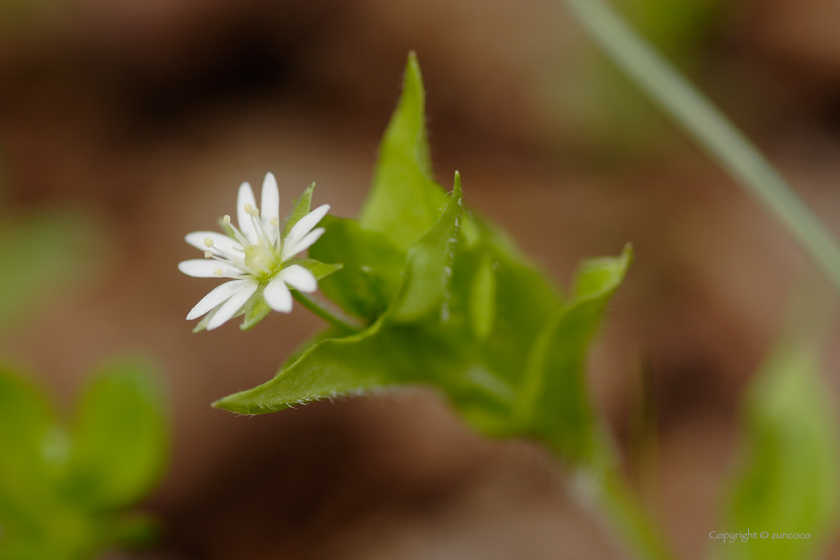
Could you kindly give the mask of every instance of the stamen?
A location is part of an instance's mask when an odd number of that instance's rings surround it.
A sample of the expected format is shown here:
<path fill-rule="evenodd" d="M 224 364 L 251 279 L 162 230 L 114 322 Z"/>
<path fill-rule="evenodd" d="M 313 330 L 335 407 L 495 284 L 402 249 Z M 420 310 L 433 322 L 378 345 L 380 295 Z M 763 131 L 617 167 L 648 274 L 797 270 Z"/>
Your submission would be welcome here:
<path fill-rule="evenodd" d="M 273 247 L 269 236 L 257 214 L 251 214 L 251 220 L 262 242 L 268 247 L 273 250 Z"/>
<path fill-rule="evenodd" d="M 222 220 L 225 225 L 230 224 L 231 220 L 230 216 L 228 215 L 224 215 Z"/>
<path fill-rule="evenodd" d="M 253 275 L 253 272 L 240 261 L 229 261 L 219 257 L 211 254 L 210 258 L 218 261 L 226 265 L 237 269 L 246 274 Z"/>
<path fill-rule="evenodd" d="M 250 215 L 254 217 L 258 216 L 259 212 L 258 211 L 254 206 L 249 203 L 244 206 L 244 208 L 245 212 Z"/>
<path fill-rule="evenodd" d="M 214 242 L 210 237 L 206 237 L 204 240 L 204 242 L 205 246 L 209 248 L 214 246 Z"/>
<path fill-rule="evenodd" d="M 208 258 L 212 258 L 214 256 L 212 252 L 208 250 L 204 252 L 204 257 L 210 259 Z"/>
<path fill-rule="evenodd" d="M 215 268 L 214 274 L 219 277 L 220 277 L 223 275 L 223 271 L 221 268 L 217 268 L 216 270 Z"/>
<path fill-rule="evenodd" d="M 270 220 L 270 225 L 277 227 L 279 223 L 277 217 L 272 217 Z"/>
<path fill-rule="evenodd" d="M 229 225 L 232 230 L 237 241 L 245 248 L 249 247 L 252 245 L 248 239 L 230 222 L 230 218 L 226 215 L 223 220 L 226 225 Z"/>

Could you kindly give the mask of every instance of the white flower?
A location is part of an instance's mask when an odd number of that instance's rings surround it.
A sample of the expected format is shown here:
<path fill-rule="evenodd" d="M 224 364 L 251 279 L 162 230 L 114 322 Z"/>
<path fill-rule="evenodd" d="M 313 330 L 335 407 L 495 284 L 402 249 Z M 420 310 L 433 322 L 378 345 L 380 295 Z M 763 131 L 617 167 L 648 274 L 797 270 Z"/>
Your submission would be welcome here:
<path fill-rule="evenodd" d="M 232 231 L 233 236 L 207 231 L 192 232 L 186 236 L 187 243 L 203 251 L 206 258 L 183 261 L 177 266 L 181 272 L 194 277 L 223 277 L 232 280 L 215 288 L 193 307 L 186 320 L 196 319 L 214 310 L 206 326 L 207 330 L 215 329 L 236 315 L 259 288 L 264 285 L 263 296 L 268 306 L 277 311 L 287 313 L 291 311 L 293 299 L 289 287 L 308 294 L 317 290 L 317 280 L 309 270 L 297 264 L 289 265 L 287 261 L 316 242 L 326 230 L 315 227 L 330 209 L 329 205 L 323 205 L 308 213 L 295 223 L 286 236 L 282 239 L 279 212 L 279 193 L 274 175 L 267 173 L 262 187 L 261 212 L 257 210 L 253 191 L 247 182 L 240 185 L 237 203 L 237 217 L 239 229 L 233 226 L 228 215 L 222 220 Z"/>

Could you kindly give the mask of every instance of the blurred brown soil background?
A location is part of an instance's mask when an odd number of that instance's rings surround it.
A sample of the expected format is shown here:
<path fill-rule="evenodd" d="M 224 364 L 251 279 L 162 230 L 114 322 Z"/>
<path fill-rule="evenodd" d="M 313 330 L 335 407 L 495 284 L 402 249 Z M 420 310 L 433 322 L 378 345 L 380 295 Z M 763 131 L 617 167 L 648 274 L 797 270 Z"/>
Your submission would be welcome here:
<path fill-rule="evenodd" d="M 112 559 L 501 559 L 624 558 L 605 532 L 570 497 L 562 476 L 538 448 L 522 442 L 488 442 L 468 432 L 435 394 L 422 390 L 320 403 L 277 414 L 245 419 L 209 408 L 210 401 L 267 380 L 294 347 L 323 325 L 298 307 L 289 317 L 273 314 L 248 334 L 233 325 L 195 336 L 183 316 L 215 283 L 182 276 L 175 264 L 196 254 L 182 239 L 190 231 L 212 228 L 216 217 L 232 211 L 239 182 L 257 184 L 272 170 L 287 200 L 317 180 L 316 203 L 331 203 L 334 215 L 354 216 L 363 202 L 381 134 L 397 100 L 406 53 L 417 50 L 426 82 L 431 143 L 438 179 L 446 186 L 459 168 L 468 202 L 506 227 L 532 257 L 565 286 L 581 257 L 618 254 L 626 241 L 634 242 L 637 260 L 619 292 L 591 360 L 594 391 L 624 448 L 628 474 L 685 559 L 700 559 L 719 518 L 722 496 L 736 457 L 738 403 L 743 387 L 778 334 L 793 285 L 816 274 L 782 229 L 636 95 L 594 52 L 555 1 L 428 0 L 424 2 L 259 0 L 9 1 L 0 10 L 0 140 L 5 212 L 20 216 L 42 206 L 64 205 L 92 212 L 109 239 L 97 277 L 83 288 L 65 292 L 0 340 L 3 358 L 27 366 L 66 408 L 90 369 L 110 355 L 127 350 L 148 353 L 160 363 L 171 387 L 175 433 L 171 470 L 146 506 L 161 516 L 166 532 L 155 550 L 114 555 Z M 768 153 L 832 230 L 839 233 L 840 5 L 830 0 L 734 0 L 720 4 L 682 49 L 684 67 Z M 658 427 L 655 446 L 639 444 L 635 420 L 644 371 L 650 376 Z M 835 393 L 838 352 L 825 357 Z"/>

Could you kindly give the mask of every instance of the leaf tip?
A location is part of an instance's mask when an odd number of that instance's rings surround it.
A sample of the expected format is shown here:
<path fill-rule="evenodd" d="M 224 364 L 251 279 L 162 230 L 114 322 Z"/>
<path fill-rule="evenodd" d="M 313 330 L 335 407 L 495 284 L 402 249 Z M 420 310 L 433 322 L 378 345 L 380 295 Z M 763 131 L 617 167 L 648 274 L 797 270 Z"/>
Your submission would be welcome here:
<path fill-rule="evenodd" d="M 454 176 L 454 181 L 453 194 L 460 197 L 462 194 L 462 189 L 460 172 L 456 170 Z"/>

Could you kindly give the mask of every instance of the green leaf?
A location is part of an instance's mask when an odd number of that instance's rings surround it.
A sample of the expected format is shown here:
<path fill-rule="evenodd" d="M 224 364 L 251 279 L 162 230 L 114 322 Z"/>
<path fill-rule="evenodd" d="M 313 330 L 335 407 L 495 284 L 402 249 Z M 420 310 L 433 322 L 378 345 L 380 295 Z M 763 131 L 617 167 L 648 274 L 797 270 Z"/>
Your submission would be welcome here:
<path fill-rule="evenodd" d="M 439 220 L 442 207 L 447 204 L 444 192 L 432 179 L 431 167 L 425 122 L 425 95 L 419 66 L 415 54 L 411 53 L 408 59 L 402 96 L 381 143 L 370 194 L 361 213 L 360 222 L 362 226 L 385 234 L 401 249 L 407 250 Z"/>
<path fill-rule="evenodd" d="M 560 456 L 574 462 L 591 460 L 597 445 L 597 428 L 586 385 L 585 364 L 590 343 L 597 330 L 607 304 L 622 280 L 632 259 L 632 251 L 628 245 L 620 257 L 599 259 L 585 262 L 579 270 L 572 297 L 547 323 L 533 345 L 524 384 L 514 411 L 513 421 L 521 430 L 544 439 Z"/>
<path fill-rule="evenodd" d="M 383 234 L 375 231 L 363 229 L 355 220 L 336 218 L 328 215 L 319 223 L 326 231 L 316 244 L 310 248 L 309 254 L 314 260 L 343 263 L 344 267 L 339 273 L 319 283 L 320 290 L 349 314 L 374 321 L 390 304 L 400 287 L 406 259 L 404 251 L 400 250 Z"/>
<path fill-rule="evenodd" d="M 735 531 L 769 531 L 768 539 L 759 538 L 719 546 L 717 551 L 722 558 L 745 560 L 800 560 L 815 557 L 821 546 L 831 540 L 836 531 L 840 486 L 837 475 L 840 470 L 840 448 L 835 405 L 829 397 L 831 393 L 822 378 L 817 354 L 812 344 L 801 342 L 788 342 L 777 349 L 760 371 L 749 390 L 745 400 L 747 455 L 734 485 L 728 515 L 730 528 Z M 809 533 L 809 539 L 772 538 L 774 533 Z"/>
<path fill-rule="evenodd" d="M 73 433 L 75 444 L 72 455 L 73 488 L 68 489 L 73 497 L 97 511 L 125 506 L 144 496 L 160 478 L 168 453 L 168 421 L 163 393 L 153 367 L 141 361 L 125 359 L 105 367 L 88 389 L 82 400 Z"/>
<path fill-rule="evenodd" d="M 453 192 L 442 215 L 433 228 L 424 235 L 408 252 L 405 281 L 392 309 L 391 317 L 394 321 L 405 323 L 419 320 L 436 311 L 440 311 L 442 320 L 446 319 L 446 308 L 450 280 L 452 273 L 452 264 L 462 208 L 462 195 L 460 175 L 456 172 Z"/>
<path fill-rule="evenodd" d="M 294 200 L 292 208 L 287 216 L 283 220 L 281 231 L 282 233 L 281 238 L 285 240 L 292 228 L 299 220 L 310 212 L 312 195 L 315 187 L 314 181 L 303 193 L 299 199 Z"/>
<path fill-rule="evenodd" d="M 38 520 L 38 509 L 42 505 L 47 473 L 43 454 L 44 445 L 54 425 L 54 417 L 50 406 L 37 390 L 16 373 L 5 367 L 0 367 L 0 523 L 8 539 L 19 535 L 38 535 L 40 531 Z"/>

